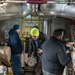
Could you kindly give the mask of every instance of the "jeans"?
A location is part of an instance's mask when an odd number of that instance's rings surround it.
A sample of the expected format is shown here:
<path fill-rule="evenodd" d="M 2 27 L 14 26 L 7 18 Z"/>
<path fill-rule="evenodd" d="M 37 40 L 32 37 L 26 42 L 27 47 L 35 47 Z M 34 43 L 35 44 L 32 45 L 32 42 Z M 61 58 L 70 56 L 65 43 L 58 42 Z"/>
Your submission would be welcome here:
<path fill-rule="evenodd" d="M 12 64 L 12 68 L 14 75 L 21 75 L 21 64 L 20 60 L 21 56 L 19 55 L 12 55 L 11 58 Z"/>
<path fill-rule="evenodd" d="M 53 74 L 48 72 L 44 70 L 43 71 L 43 75 L 63 75 L 61 74 Z"/>

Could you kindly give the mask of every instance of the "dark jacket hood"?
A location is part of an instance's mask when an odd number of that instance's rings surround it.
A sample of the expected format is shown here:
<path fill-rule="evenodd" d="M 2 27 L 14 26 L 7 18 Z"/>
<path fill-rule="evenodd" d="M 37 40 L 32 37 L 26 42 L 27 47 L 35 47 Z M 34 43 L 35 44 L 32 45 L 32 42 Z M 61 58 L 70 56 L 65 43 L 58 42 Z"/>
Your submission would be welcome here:
<path fill-rule="evenodd" d="M 20 39 L 18 34 L 15 30 L 11 29 L 10 29 L 9 33 L 8 46 L 10 46 L 12 55 L 21 54 L 23 50 L 21 39 Z"/>

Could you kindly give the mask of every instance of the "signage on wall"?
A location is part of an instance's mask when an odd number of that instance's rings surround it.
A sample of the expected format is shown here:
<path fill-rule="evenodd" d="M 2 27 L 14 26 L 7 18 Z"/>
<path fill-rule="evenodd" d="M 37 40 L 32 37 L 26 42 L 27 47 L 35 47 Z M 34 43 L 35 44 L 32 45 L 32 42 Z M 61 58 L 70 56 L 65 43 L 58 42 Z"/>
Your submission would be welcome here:
<path fill-rule="evenodd" d="M 29 21 L 25 21 L 25 25 L 28 26 L 38 26 L 38 21 L 31 21 L 33 22 Z"/>
<path fill-rule="evenodd" d="M 27 3 L 36 4 L 42 4 L 47 3 L 47 0 L 27 0 Z"/>

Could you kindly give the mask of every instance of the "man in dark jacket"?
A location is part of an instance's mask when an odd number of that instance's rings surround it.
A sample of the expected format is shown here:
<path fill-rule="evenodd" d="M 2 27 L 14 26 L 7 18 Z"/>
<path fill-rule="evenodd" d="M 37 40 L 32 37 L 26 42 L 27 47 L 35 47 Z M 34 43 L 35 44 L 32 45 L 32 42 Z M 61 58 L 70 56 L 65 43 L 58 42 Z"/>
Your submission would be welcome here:
<path fill-rule="evenodd" d="M 53 32 L 53 36 L 49 37 L 51 38 L 49 39 L 45 42 L 43 43 L 42 48 L 43 52 L 42 59 L 42 64 L 43 74 L 46 75 L 62 75 L 64 68 L 70 61 L 71 60 L 70 55 L 69 53 L 67 57 L 65 50 L 66 52 L 66 50 L 65 46 L 61 43 L 61 41 L 63 37 L 64 32 L 63 29 L 57 29 Z"/>
<path fill-rule="evenodd" d="M 38 64 L 37 68 L 38 66 L 37 71 L 37 75 L 41 75 L 41 69 L 42 71 L 41 64 L 41 58 L 42 50 L 41 46 L 46 39 L 43 33 L 40 33 L 38 29 L 37 28 L 33 28 L 30 33 L 31 34 L 31 38 L 29 40 L 29 45 L 28 58 L 30 62 L 31 58 L 32 52 L 35 58 L 36 56 L 37 60 L 37 66 Z"/>
<path fill-rule="evenodd" d="M 22 44 L 18 34 L 20 33 L 19 25 L 15 25 L 14 24 L 13 29 L 10 30 L 9 33 L 8 45 L 10 46 L 11 50 L 11 55 L 12 67 L 14 75 L 21 75 L 21 66 L 20 57 L 23 49 L 22 48 Z"/>

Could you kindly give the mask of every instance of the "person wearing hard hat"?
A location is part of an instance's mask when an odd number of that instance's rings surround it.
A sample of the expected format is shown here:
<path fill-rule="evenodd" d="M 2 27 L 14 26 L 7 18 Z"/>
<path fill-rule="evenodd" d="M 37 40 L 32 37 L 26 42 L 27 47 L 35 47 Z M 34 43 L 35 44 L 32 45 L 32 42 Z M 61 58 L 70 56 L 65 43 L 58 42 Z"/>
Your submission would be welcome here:
<path fill-rule="evenodd" d="M 30 62 L 32 53 L 35 58 L 36 56 L 37 62 L 37 66 L 38 64 L 37 69 L 37 74 L 35 75 L 41 75 L 42 71 L 41 73 L 42 70 L 41 65 L 41 56 L 43 52 L 41 46 L 46 39 L 45 38 L 43 33 L 41 36 L 41 34 L 37 28 L 32 28 L 30 32 L 31 36 L 31 38 L 29 40 L 29 46 L 28 55 L 28 59 Z"/>

